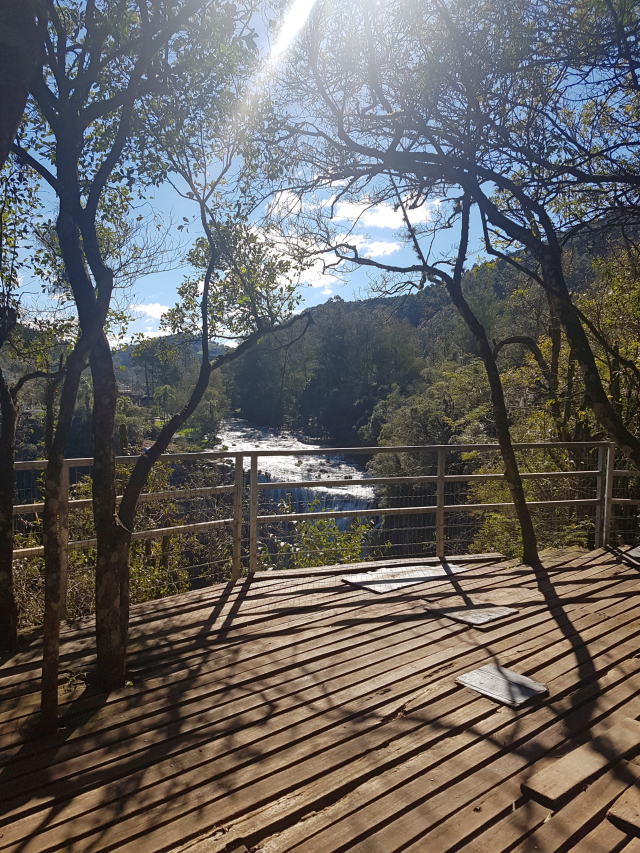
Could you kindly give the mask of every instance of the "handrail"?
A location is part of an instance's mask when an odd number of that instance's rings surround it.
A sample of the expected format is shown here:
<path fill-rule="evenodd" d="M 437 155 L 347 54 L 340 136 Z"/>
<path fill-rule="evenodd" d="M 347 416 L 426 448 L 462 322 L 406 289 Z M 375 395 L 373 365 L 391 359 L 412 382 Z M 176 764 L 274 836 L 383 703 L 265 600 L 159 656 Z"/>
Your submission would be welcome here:
<path fill-rule="evenodd" d="M 266 490 L 275 490 L 281 487 L 292 488 L 310 488 L 335 487 L 351 485 L 405 484 L 438 481 L 438 475 L 417 475 L 413 476 L 328 480 L 278 481 L 270 481 L 258 482 L 257 487 L 259 491 Z M 599 475 L 599 470 L 581 470 L 569 472 L 520 472 L 521 479 L 554 479 L 570 477 L 594 477 Z M 459 475 L 444 475 L 445 482 L 502 481 L 505 479 L 504 474 L 463 474 Z"/>
<path fill-rule="evenodd" d="M 437 445 L 382 446 L 347 448 L 313 448 L 298 450 L 273 449 L 269 450 L 238 451 L 230 450 L 162 454 L 158 461 L 205 461 L 226 460 L 241 453 L 244 457 L 254 455 L 264 457 L 280 456 L 319 455 L 341 456 L 360 455 L 371 455 L 389 453 L 436 452 L 440 450 L 459 452 L 466 452 L 492 450 L 500 450 L 498 443 L 475 443 L 471 444 Z M 595 441 L 591 442 L 539 442 L 515 443 L 511 446 L 515 449 L 595 448 L 609 446 L 607 441 Z M 46 468 L 47 460 L 15 461 L 14 466 L 16 470 Z M 92 467 L 93 457 L 65 459 L 65 464 L 71 467 Z M 116 464 L 134 464 L 137 460 L 139 455 L 115 457 Z"/>
<path fill-rule="evenodd" d="M 435 504 L 416 507 L 381 507 L 357 510 L 333 510 L 321 512 L 323 518 L 350 518 L 392 515 L 436 514 L 436 555 L 444 557 L 445 518 L 448 513 L 498 510 L 514 506 L 511 502 L 467 504 L 449 504 L 445 502 L 446 483 L 504 481 L 503 473 L 469 474 L 446 474 L 446 454 L 474 452 L 498 452 L 499 444 L 475 443 L 474 444 L 385 446 L 349 448 L 268 449 L 208 451 L 192 453 L 173 453 L 162 455 L 160 461 L 176 462 L 208 461 L 233 465 L 234 475 L 233 484 L 218 486 L 144 493 L 140 497 L 141 502 L 162 500 L 183 501 L 214 494 L 233 494 L 233 517 L 133 532 L 132 540 L 150 539 L 231 526 L 233 543 L 232 577 L 239 578 L 241 573 L 241 537 L 244 523 L 245 462 L 248 462 L 248 480 L 249 572 L 257 570 L 258 528 L 260 524 L 288 521 L 316 520 L 319 514 L 315 512 L 258 515 L 258 494 L 267 490 L 309 489 L 401 484 L 436 483 Z M 434 454 L 437 462 L 437 474 L 388 477 L 335 478 L 323 480 L 259 481 L 259 457 L 342 456 L 392 454 Z M 594 498 L 563 500 L 529 501 L 531 507 L 580 505 L 596 507 L 596 545 L 608 545 L 610 533 L 612 506 L 640 503 L 633 499 L 613 498 L 613 478 L 640 476 L 640 472 L 614 468 L 615 445 L 605 441 L 588 442 L 522 442 L 513 444 L 514 450 L 593 449 L 598 451 L 598 469 L 580 469 L 569 471 L 530 471 L 520 473 L 523 480 L 556 480 L 566 478 L 594 478 L 598 495 Z M 68 499 L 69 468 L 92 467 L 93 458 L 70 458 L 63 463 L 66 473 L 60 515 L 63 573 L 66 568 L 67 552 L 97 547 L 95 539 L 68 542 L 68 510 L 91 508 L 92 499 Z M 42 511 L 44 503 L 14 505 L 14 515 L 35 514 Z M 42 546 L 14 549 L 14 558 L 38 556 L 45 552 Z M 15 470 L 42 469 L 46 467 L 46 460 L 16 461 Z M 133 464 L 139 456 L 117 456 L 116 464 Z"/>

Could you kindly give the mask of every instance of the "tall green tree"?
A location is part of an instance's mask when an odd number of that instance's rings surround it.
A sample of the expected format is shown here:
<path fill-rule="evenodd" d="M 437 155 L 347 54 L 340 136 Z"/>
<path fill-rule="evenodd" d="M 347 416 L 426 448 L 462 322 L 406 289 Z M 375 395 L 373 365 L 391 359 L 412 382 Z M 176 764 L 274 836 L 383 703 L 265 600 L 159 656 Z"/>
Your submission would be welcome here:
<path fill-rule="evenodd" d="M 21 123 L 28 96 L 31 79 L 41 65 L 43 58 L 42 42 L 38 29 L 38 16 L 42 27 L 46 19 L 46 3 L 39 3 L 35 0 L 5 0 L 0 7 L 0 168 L 4 165 Z"/>
<path fill-rule="evenodd" d="M 640 465 L 640 440 L 625 425 L 606 393 L 582 318 L 571 297 L 563 266 L 564 243 L 583 227 L 636 215 L 637 199 L 637 9 L 623 2 L 570 4 L 561 0 L 549 4 L 434 0 L 426 3 L 318 3 L 274 99 L 290 120 L 283 169 L 290 163 L 286 183 L 304 197 L 332 192 L 332 204 L 310 206 L 304 213 L 310 233 L 347 261 L 384 272 L 396 288 L 408 281 L 419 287 L 429 280 L 447 281 L 456 261 L 440 257 L 433 224 L 412 220 L 412 212 L 427 207 L 444 231 L 473 213 L 487 253 L 504 259 L 544 288 L 553 327 L 564 331 L 584 380 L 588 402 L 606 432 L 636 464 Z M 342 200 L 362 205 L 388 204 L 404 211 L 406 241 L 416 254 L 416 263 L 395 266 L 359 256 L 357 241 L 342 237 L 326 220 Z M 472 330 L 496 383 L 495 356 L 485 345 L 481 323 L 446 284 Z M 523 498 L 514 468 L 513 489 Z M 496 411 L 496 421 L 504 420 L 504 411 Z M 305 105 L 302 113 L 289 104 Z"/>
<path fill-rule="evenodd" d="M 60 554 L 57 530 L 57 514 L 65 447 L 82 370 L 89 361 L 93 384 L 93 503 L 97 540 L 96 592 L 98 673 L 107 688 L 123 684 L 128 616 L 127 554 L 137 499 L 151 465 L 167 445 L 171 433 L 194 408 L 189 404 L 178 419 L 170 418 L 154 448 L 133 471 L 131 485 L 117 509 L 113 437 L 117 387 L 105 325 L 114 295 L 115 275 L 100 245 L 100 225 L 124 220 L 147 189 L 164 181 L 169 171 L 169 154 L 184 143 L 174 131 L 186 117 L 201 128 L 204 109 L 220 123 L 241 91 L 254 58 L 250 6 L 222 5 L 200 0 L 176 0 L 170 3 L 132 2 L 59 0 L 48 5 L 48 25 L 40 31 L 45 57 L 42 75 L 33 78 L 22 133 L 12 148 L 19 159 L 38 173 L 56 194 L 59 208 L 55 227 L 67 281 L 78 313 L 80 335 L 67 361 L 56 429 L 47 467 L 43 521 L 46 573 L 42 714 L 45 725 L 52 729 L 56 720 L 60 578 Z M 204 392 L 210 368 L 205 346 L 197 393 Z M 208 285 L 216 263 L 205 275 L 204 330 L 207 334 Z"/>
<path fill-rule="evenodd" d="M 22 392 L 27 384 L 37 379 L 48 379 L 45 395 L 53 394 L 63 375 L 62 356 L 55 372 L 51 356 L 62 355 L 65 337 L 70 325 L 63 311 L 60 319 L 54 310 L 39 317 L 21 307 L 22 292 L 20 278 L 24 273 L 26 248 L 31 231 L 31 224 L 39 209 L 36 187 L 24 172 L 30 171 L 10 160 L 0 172 L 0 351 L 5 365 L 0 368 L 0 476 L 5 484 L 13 484 L 16 437 Z M 0 648 L 16 649 L 18 641 L 18 622 L 13 580 L 14 490 L 6 485 L 0 492 Z"/>

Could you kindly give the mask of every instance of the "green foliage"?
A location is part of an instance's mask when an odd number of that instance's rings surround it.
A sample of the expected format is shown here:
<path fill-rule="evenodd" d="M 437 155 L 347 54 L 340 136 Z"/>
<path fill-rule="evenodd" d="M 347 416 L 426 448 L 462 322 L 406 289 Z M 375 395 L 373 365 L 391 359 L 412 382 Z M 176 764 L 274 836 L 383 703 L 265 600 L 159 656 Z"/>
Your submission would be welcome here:
<path fill-rule="evenodd" d="M 121 426 L 125 427 L 129 452 L 142 449 L 144 440 L 152 435 L 154 430 L 154 420 L 152 410 L 148 408 L 135 405 L 129 397 L 122 395 L 118 399 L 116 407 L 116 427 L 119 437 Z"/>
<path fill-rule="evenodd" d="M 552 507 L 535 507 L 531 509 L 539 548 L 587 548 L 592 540 L 595 520 L 589 511 L 577 504 Z M 512 508 L 503 510 L 485 512 L 478 518 L 470 548 L 471 552 L 482 553 L 497 551 L 511 557 L 522 557 L 522 538 L 519 524 Z M 571 500 L 594 496 L 594 487 L 583 480 L 569 476 L 560 480 L 552 479 L 524 480 L 524 490 L 528 501 Z M 555 473 L 562 471 L 570 472 L 581 467 L 594 468 L 597 463 L 592 455 L 581 462 L 570 450 L 557 449 L 552 451 L 518 451 L 520 472 L 530 471 Z M 508 490 L 503 480 L 471 484 L 468 490 L 469 503 L 498 503 L 511 501 Z M 475 473 L 501 473 L 504 467 L 498 455 L 478 454 L 465 454 L 469 468 Z"/>
<path fill-rule="evenodd" d="M 25 292 L 24 283 L 30 272 L 40 276 L 43 292 L 54 294 L 51 282 L 51 267 L 43 268 L 36 262 L 37 250 L 34 246 L 37 229 L 40 225 L 44 204 L 37 175 L 29 168 L 19 164 L 11 156 L 0 172 L 0 345 L 3 349 L 3 358 L 7 360 L 3 366 L 9 368 L 8 375 L 17 375 L 30 369 L 51 369 L 58 356 L 66 350 L 68 342 L 74 338 L 75 322 L 62 305 L 48 305 L 46 312 L 32 302 L 32 295 Z"/>
<path fill-rule="evenodd" d="M 189 590 L 200 580 L 208 584 L 212 579 L 223 580 L 231 574 L 231 542 L 226 530 L 202 533 L 194 532 L 134 541 L 131 548 L 129 565 L 132 604 L 160 598 Z M 154 530 L 169 526 L 228 517 L 230 512 L 224 496 L 207 497 L 199 496 L 194 500 L 163 498 L 141 502 L 138 508 L 135 524 L 135 530 Z M 91 615 L 95 609 L 94 592 L 96 549 L 90 547 L 84 551 L 69 551 L 67 610 L 71 620 Z M 15 582 L 21 627 L 41 625 L 44 602 L 43 561 L 40 557 L 15 560 Z M 151 471 L 148 486 L 149 492 L 163 492 L 221 484 L 218 466 L 205 463 L 175 464 L 160 461 Z M 84 541 L 96 538 L 91 506 L 70 509 L 70 541 Z M 38 516 L 20 518 L 15 547 L 33 547 L 41 544 L 41 524 Z M 90 500 L 92 495 L 91 474 L 80 472 L 79 480 L 70 489 L 70 500 Z M 129 466 L 118 465 L 116 471 L 117 492 L 121 493 L 129 475 Z"/>
<path fill-rule="evenodd" d="M 13 158 L 9 158 L 0 171 L 0 282 L 1 294 L 0 303 L 4 306 L 16 308 L 18 302 L 19 276 L 24 274 L 25 260 L 25 249 L 31 236 L 33 224 L 41 212 L 42 204 L 38 194 L 39 185 L 34 172 L 27 167 L 18 165 Z"/>
<path fill-rule="evenodd" d="M 470 553 L 479 553 L 498 552 L 508 557 L 521 559 L 523 553 L 521 529 L 516 517 L 512 512 L 486 512 L 468 549 Z M 556 548 L 585 549 L 589 546 L 590 536 L 593 530 L 593 522 L 588 518 L 580 518 L 571 513 L 555 511 L 546 518 L 540 518 L 540 514 L 534 511 L 533 516 L 539 549 Z"/>
<path fill-rule="evenodd" d="M 210 283 L 208 305 L 209 338 L 242 337 L 257 329 L 270 326 L 290 317 L 300 301 L 300 294 L 292 278 L 293 263 L 279 256 L 240 215 L 228 213 L 223 219 L 220 202 L 216 220 L 209 222 L 216 259 L 215 268 Z M 187 258 L 191 265 L 201 272 L 198 276 L 185 279 L 178 289 L 179 302 L 162 318 L 161 327 L 175 334 L 191 335 L 197 338 L 201 333 L 202 272 L 208 268 L 212 250 L 208 239 L 200 237 L 196 241 Z"/>
<path fill-rule="evenodd" d="M 212 379 L 200 403 L 188 422 L 188 432 L 191 441 L 204 443 L 208 446 L 213 446 L 217 434 L 228 411 L 228 403 L 223 390 L 220 375 L 216 374 Z"/>
<path fill-rule="evenodd" d="M 389 308 L 365 304 L 350 304 L 337 300 L 315 309 L 313 313 L 314 323 L 301 338 L 296 330 L 274 336 L 225 370 L 225 382 L 232 409 L 252 421 L 272 426 L 292 425 L 313 436 L 326 437 L 348 444 L 358 442 L 358 430 L 366 425 L 377 402 L 395 391 L 404 393 L 419 376 L 422 365 L 419 357 L 418 334 L 408 321 L 397 319 Z"/>
<path fill-rule="evenodd" d="M 341 531 L 333 518 L 322 518 L 319 501 L 315 500 L 309 506 L 309 511 L 318 513 L 318 519 L 288 522 L 292 532 L 287 535 L 279 529 L 270 531 L 259 544 L 258 561 L 260 570 L 289 569 L 298 569 L 337 564 L 360 562 L 362 546 L 371 530 L 371 523 L 356 519 L 350 523 L 346 530 Z M 291 503 L 282 500 L 278 510 L 284 517 L 291 512 Z"/>

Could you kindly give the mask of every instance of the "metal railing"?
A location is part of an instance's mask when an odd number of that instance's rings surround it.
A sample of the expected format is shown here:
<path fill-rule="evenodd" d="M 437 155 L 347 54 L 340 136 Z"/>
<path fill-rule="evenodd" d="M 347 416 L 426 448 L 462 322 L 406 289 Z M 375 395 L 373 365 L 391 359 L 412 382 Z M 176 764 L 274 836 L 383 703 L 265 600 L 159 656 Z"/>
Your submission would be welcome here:
<path fill-rule="evenodd" d="M 406 446 L 280 450 L 226 451 L 166 454 L 161 457 L 162 462 L 197 462 L 203 460 L 233 465 L 233 482 L 223 485 L 145 493 L 139 501 L 180 500 L 222 494 L 233 494 L 233 510 L 231 516 L 207 521 L 134 531 L 132 540 L 152 540 L 157 538 L 224 528 L 230 529 L 232 542 L 231 579 L 239 579 L 243 566 L 252 574 L 258 569 L 259 526 L 286 521 L 312 521 L 318 519 L 319 512 L 296 512 L 259 514 L 259 494 L 266 490 L 310 489 L 331 487 L 420 485 L 435 484 L 435 502 L 418 506 L 381 506 L 350 510 L 332 509 L 322 512 L 322 518 L 359 518 L 435 514 L 435 552 L 437 557 L 444 558 L 446 547 L 445 530 L 447 515 L 451 513 L 494 512 L 514 508 L 511 501 L 476 503 L 446 503 L 447 484 L 504 482 L 504 474 L 495 472 L 447 474 L 447 454 L 482 454 L 499 452 L 498 444 L 463 444 L 454 445 Z M 529 501 L 530 507 L 593 506 L 593 541 L 596 546 L 606 546 L 610 540 L 612 509 L 615 505 L 640 505 L 640 499 L 613 497 L 614 478 L 640 477 L 640 472 L 615 468 L 615 445 L 607 442 L 520 443 L 513 445 L 517 451 L 558 450 L 587 451 L 597 463 L 596 467 L 576 470 L 523 471 L 522 480 L 560 480 L 564 478 L 586 478 L 596 483 L 594 497 Z M 368 476 L 357 479 L 351 478 L 272 482 L 259 480 L 259 458 L 279 456 L 288 457 L 319 456 L 373 457 L 382 454 L 432 455 L 435 473 L 404 476 Z M 96 539 L 69 541 L 69 510 L 91 508 L 91 499 L 69 499 L 69 472 L 71 468 L 91 468 L 92 458 L 66 459 L 59 516 L 63 577 L 62 602 L 66 601 L 66 571 L 69 553 L 96 548 Z M 14 505 L 14 515 L 30 515 L 40 512 L 44 505 L 41 501 Z M 14 559 L 36 557 L 44 553 L 43 546 L 15 548 Z M 16 471 L 46 468 L 45 460 L 15 462 Z M 135 463 L 137 457 L 117 456 L 116 464 L 126 466 Z M 248 548 L 243 549 L 243 531 L 248 527 Z"/>

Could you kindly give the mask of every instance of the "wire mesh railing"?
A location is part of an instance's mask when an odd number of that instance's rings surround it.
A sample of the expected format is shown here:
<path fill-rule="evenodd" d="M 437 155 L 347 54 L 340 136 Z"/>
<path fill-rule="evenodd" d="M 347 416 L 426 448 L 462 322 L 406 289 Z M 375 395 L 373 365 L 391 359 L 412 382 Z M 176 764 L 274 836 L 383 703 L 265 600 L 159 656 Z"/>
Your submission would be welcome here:
<path fill-rule="evenodd" d="M 517 550 L 519 528 L 504 476 L 498 444 L 468 444 L 438 446 L 252 450 L 165 454 L 153 469 L 146 493 L 141 496 L 131 546 L 131 596 L 134 603 L 240 577 L 244 573 L 277 568 L 299 568 L 388 557 L 446 555 L 469 552 Z M 577 545 L 590 548 L 637 541 L 640 498 L 640 472 L 626 468 L 614 445 L 606 442 L 515 444 L 528 503 L 541 547 Z M 91 502 L 91 458 L 66 460 L 59 523 L 64 577 L 61 610 L 69 619 L 92 613 L 96 541 Z M 16 463 L 14 559 L 22 622 L 33 625 L 44 593 L 41 532 L 43 460 Z M 338 457 L 361 462 L 355 476 L 337 477 L 328 469 L 328 477 L 271 481 L 261 470 L 272 456 Z M 116 471 L 121 490 L 137 457 L 118 457 Z"/>

